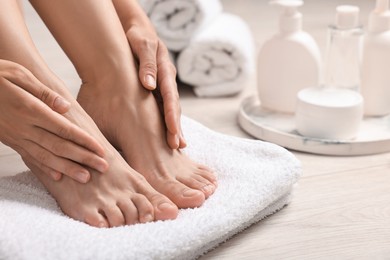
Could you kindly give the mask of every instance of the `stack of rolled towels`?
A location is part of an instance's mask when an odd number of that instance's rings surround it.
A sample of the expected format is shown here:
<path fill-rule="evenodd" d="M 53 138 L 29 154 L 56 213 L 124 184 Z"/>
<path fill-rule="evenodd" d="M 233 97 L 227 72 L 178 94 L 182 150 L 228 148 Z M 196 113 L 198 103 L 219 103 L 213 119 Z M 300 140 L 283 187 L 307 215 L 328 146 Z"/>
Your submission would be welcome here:
<path fill-rule="evenodd" d="M 218 0 L 139 0 L 141 5 L 153 23 L 159 36 L 164 42 L 170 51 L 175 52 L 177 70 L 180 81 L 194 87 L 195 94 L 200 97 L 213 97 L 233 95 L 239 93 L 245 86 L 248 79 L 253 74 L 255 64 L 254 60 L 255 54 L 254 39 L 248 26 L 240 17 L 223 12 L 222 3 Z"/>

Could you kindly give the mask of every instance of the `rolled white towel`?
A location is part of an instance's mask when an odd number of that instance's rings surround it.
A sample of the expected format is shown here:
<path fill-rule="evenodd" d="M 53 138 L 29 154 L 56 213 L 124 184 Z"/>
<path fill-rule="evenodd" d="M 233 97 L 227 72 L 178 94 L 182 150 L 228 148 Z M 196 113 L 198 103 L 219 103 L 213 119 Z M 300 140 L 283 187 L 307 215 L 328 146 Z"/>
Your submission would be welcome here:
<path fill-rule="evenodd" d="M 254 70 L 254 66 L 255 49 L 253 36 L 247 24 L 239 17 L 229 14 L 222 14 L 211 24 L 194 37 L 189 46 L 180 53 L 177 60 L 177 65 L 178 75 L 181 81 L 194 87 L 195 95 L 203 97 L 211 97 L 231 95 L 240 92 L 244 87 L 247 80 Z"/>
<path fill-rule="evenodd" d="M 222 12 L 222 6 L 219 0 L 139 0 L 139 2 L 153 23 L 160 37 L 164 42 L 169 50 L 175 51 L 179 51 L 186 47 L 195 33 L 208 24 Z"/>

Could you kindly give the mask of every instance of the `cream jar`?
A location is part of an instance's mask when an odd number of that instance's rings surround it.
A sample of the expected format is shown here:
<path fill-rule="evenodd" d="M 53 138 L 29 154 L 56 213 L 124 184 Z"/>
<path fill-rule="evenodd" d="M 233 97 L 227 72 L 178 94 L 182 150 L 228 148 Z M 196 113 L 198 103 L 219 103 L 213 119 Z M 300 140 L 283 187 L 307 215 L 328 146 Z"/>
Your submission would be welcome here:
<path fill-rule="evenodd" d="M 297 96 L 297 104 L 295 116 L 297 131 L 304 136 L 323 139 L 335 139 L 339 140 L 348 139 L 352 139 L 357 136 L 363 116 L 363 97 L 357 92 L 349 89 L 326 87 L 312 87 L 301 90 Z"/>

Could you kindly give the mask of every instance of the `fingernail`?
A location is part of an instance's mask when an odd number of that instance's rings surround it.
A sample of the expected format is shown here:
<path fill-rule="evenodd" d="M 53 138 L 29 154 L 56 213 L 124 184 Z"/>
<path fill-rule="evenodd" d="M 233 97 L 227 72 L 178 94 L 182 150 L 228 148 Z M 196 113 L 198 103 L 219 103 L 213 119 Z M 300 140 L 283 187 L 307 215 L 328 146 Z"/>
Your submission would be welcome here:
<path fill-rule="evenodd" d="M 207 185 L 203 187 L 203 191 L 207 193 L 212 193 L 213 191 L 213 186 L 211 185 Z"/>
<path fill-rule="evenodd" d="M 156 81 L 154 77 L 152 75 L 148 74 L 147 76 L 146 74 L 145 80 L 148 86 L 154 88 L 156 88 Z"/>
<path fill-rule="evenodd" d="M 161 210 L 163 210 L 175 208 L 172 204 L 165 202 L 161 204 L 159 204 L 158 208 Z"/>
<path fill-rule="evenodd" d="M 108 169 L 109 166 L 107 162 L 103 159 L 102 159 L 98 161 L 96 165 L 96 168 L 98 171 L 103 173 L 104 172 Z"/>
<path fill-rule="evenodd" d="M 191 189 L 186 190 L 184 193 L 183 191 L 183 196 L 187 197 L 191 197 L 199 195 L 199 191 Z"/>
<path fill-rule="evenodd" d="M 54 171 L 53 171 L 50 173 L 52 177 L 55 181 L 57 181 L 61 179 L 61 173 Z"/>
<path fill-rule="evenodd" d="M 76 172 L 76 176 L 77 180 L 83 183 L 84 183 L 88 182 L 89 178 L 89 173 L 82 172 L 78 172 L 77 174 Z"/>
<path fill-rule="evenodd" d="M 180 144 L 180 139 L 178 135 L 175 135 L 175 143 L 177 148 L 179 148 Z"/>
<path fill-rule="evenodd" d="M 182 133 L 180 134 L 180 138 L 181 140 L 180 141 L 183 147 L 186 147 L 187 146 L 187 142 Z"/>
<path fill-rule="evenodd" d="M 141 220 L 142 223 L 145 223 L 153 221 L 154 219 L 153 215 L 149 214 L 148 214 L 144 216 L 143 216 Z"/>
<path fill-rule="evenodd" d="M 53 105 L 55 109 L 60 110 L 64 110 L 69 108 L 70 107 L 70 103 L 64 99 L 60 97 L 57 97 L 55 100 Z"/>

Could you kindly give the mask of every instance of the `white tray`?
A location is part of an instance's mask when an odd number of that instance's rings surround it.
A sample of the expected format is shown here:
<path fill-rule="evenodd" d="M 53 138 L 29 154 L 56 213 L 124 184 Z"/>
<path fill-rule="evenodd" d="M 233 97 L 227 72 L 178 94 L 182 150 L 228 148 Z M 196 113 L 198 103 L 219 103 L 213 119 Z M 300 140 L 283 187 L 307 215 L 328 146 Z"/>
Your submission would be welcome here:
<path fill-rule="evenodd" d="M 328 155 L 364 155 L 388 152 L 390 151 L 390 116 L 380 117 L 370 117 L 364 119 L 357 137 L 352 140 L 332 140 L 307 137 L 300 135 L 296 130 L 295 126 L 294 115 L 290 114 L 279 113 L 274 111 L 267 110 L 261 107 L 257 97 L 251 97 L 244 99 L 241 105 L 238 118 L 240 126 L 247 132 L 253 136 L 259 139 L 277 144 L 287 148 L 299 151 Z"/>

